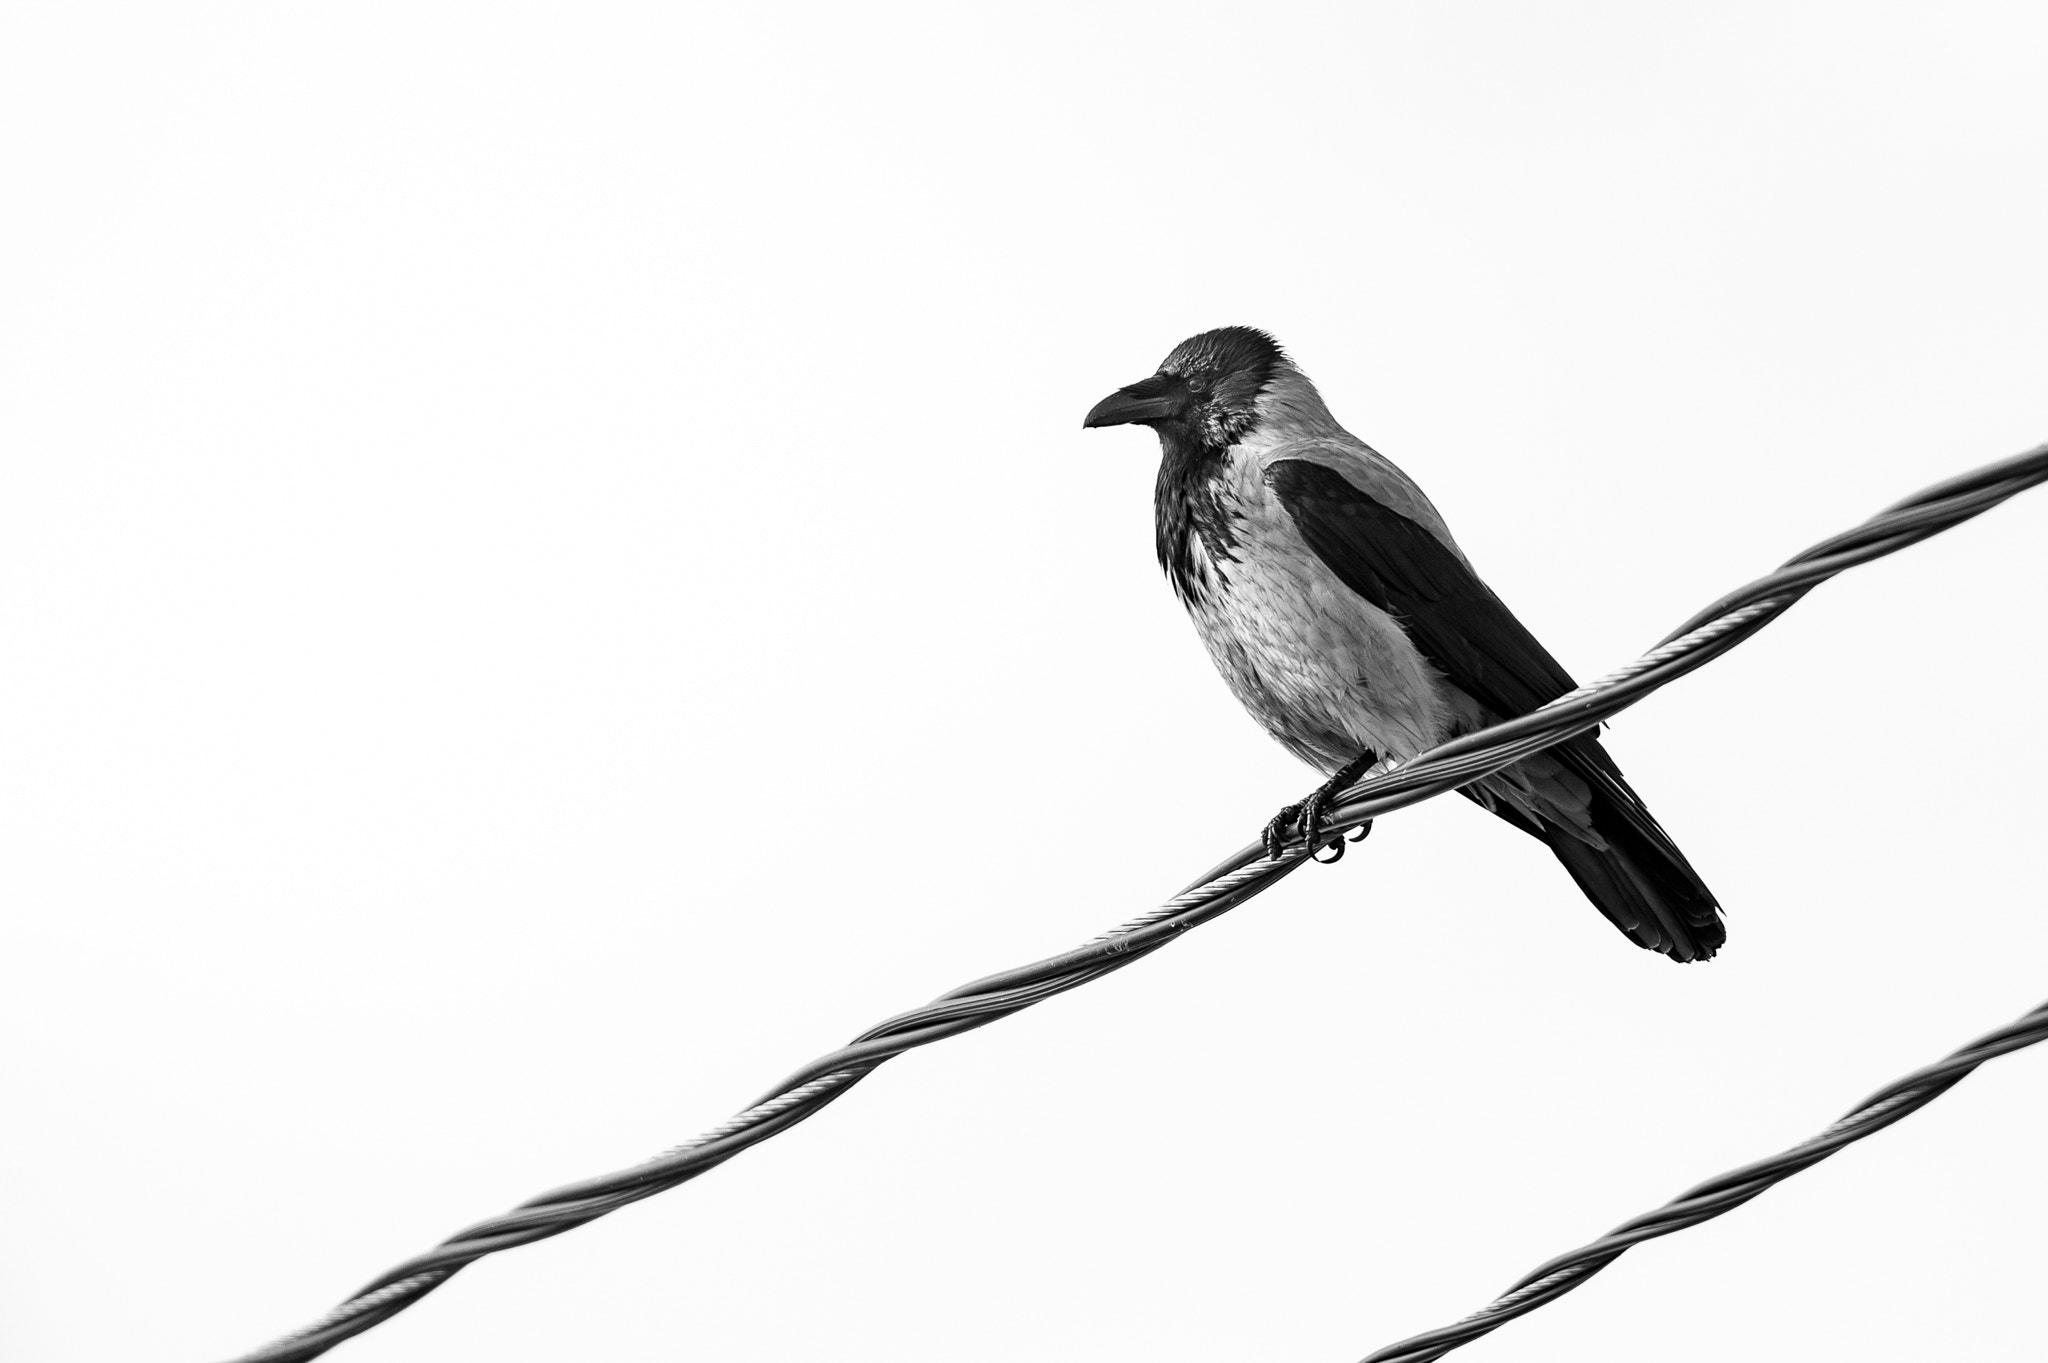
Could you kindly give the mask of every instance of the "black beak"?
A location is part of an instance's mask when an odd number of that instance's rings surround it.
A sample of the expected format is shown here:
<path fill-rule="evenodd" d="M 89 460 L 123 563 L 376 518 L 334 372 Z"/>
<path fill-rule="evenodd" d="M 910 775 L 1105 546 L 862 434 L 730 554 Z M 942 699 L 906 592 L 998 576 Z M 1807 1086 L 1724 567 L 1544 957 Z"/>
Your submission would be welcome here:
<path fill-rule="evenodd" d="M 1186 384 L 1178 377 L 1161 373 L 1125 387 L 1098 403 L 1084 418 L 1084 429 L 1126 424 L 1148 424 L 1172 418 L 1187 410 L 1190 397 Z"/>

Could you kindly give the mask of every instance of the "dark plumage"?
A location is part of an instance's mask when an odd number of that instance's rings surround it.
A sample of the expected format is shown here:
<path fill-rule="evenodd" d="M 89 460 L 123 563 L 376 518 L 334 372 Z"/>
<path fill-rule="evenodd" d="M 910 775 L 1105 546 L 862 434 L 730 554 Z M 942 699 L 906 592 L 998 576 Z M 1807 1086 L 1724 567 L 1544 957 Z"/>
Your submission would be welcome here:
<path fill-rule="evenodd" d="M 1320 801 L 1376 760 L 1403 762 L 1446 738 L 1532 710 L 1576 686 L 1571 677 L 1478 577 L 1424 495 L 1395 466 L 1336 424 L 1311 383 L 1264 332 L 1232 326 L 1183 341 L 1151 377 L 1118 391 L 1088 414 L 1086 426 L 1138 423 L 1155 429 L 1163 447 L 1154 507 L 1159 561 L 1227 682 L 1256 717 L 1283 745 L 1334 778 L 1302 805 L 1283 809 L 1268 837 L 1297 821 L 1312 844 L 1320 841 Z M 1682 961 L 1709 958 L 1726 938 L 1716 901 L 1589 733 L 1464 789 L 1465 795 L 1547 845 L 1590 899 L 1630 939 Z"/>

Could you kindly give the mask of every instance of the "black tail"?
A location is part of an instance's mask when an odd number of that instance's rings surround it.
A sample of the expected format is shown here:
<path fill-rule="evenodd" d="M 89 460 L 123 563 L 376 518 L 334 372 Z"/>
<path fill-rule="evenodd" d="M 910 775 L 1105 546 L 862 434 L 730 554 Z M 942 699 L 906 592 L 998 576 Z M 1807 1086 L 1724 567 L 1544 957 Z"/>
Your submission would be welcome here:
<path fill-rule="evenodd" d="M 1498 799 L 1490 802 L 1495 813 L 1545 842 L 1592 903 L 1634 943 L 1684 962 L 1711 958 L 1727 939 L 1717 900 L 1623 778 L 1615 763 L 1593 738 L 1584 736 L 1530 761 L 1536 765 L 1549 755 L 1586 783 L 1592 793 L 1582 823 L 1544 818 L 1536 823 Z"/>

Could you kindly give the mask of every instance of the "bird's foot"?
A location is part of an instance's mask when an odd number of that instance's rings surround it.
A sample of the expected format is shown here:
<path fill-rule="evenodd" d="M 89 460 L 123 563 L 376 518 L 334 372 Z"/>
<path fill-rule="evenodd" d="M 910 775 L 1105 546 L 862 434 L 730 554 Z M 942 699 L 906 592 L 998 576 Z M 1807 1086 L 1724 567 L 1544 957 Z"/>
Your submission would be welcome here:
<path fill-rule="evenodd" d="M 1307 802 L 1285 805 L 1267 824 L 1262 833 L 1262 841 L 1267 858 L 1273 861 L 1282 860 L 1282 850 L 1288 834 L 1300 823 Z"/>
<path fill-rule="evenodd" d="M 1377 760 L 1377 755 L 1369 750 L 1342 768 L 1301 802 L 1285 805 L 1263 829 L 1262 842 L 1269 860 L 1280 860 L 1289 833 L 1297 828 L 1315 860 L 1322 864 L 1333 864 L 1343 857 L 1345 841 L 1361 842 L 1370 834 L 1372 821 L 1365 822 L 1347 838 L 1341 835 L 1324 840 L 1322 833 L 1322 819 L 1330 801 L 1364 774 Z M 1323 851 L 1332 852 L 1327 859 L 1316 854 Z"/>

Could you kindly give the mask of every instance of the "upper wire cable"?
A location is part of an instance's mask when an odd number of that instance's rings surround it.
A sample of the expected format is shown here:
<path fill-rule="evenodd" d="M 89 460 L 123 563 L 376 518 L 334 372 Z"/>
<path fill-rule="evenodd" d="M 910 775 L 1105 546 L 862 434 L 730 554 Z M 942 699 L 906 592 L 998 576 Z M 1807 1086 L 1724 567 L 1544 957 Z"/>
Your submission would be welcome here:
<path fill-rule="evenodd" d="M 1259 842 L 1245 846 L 1168 901 L 1073 950 L 963 985 L 925 1006 L 893 1017 L 793 1073 L 737 1115 L 695 1139 L 637 1166 L 556 1189 L 468 1229 L 377 1277 L 315 1323 L 236 1359 L 233 1363 L 301 1363 L 399 1313 L 481 1257 L 558 1234 L 687 1181 L 822 1110 L 883 1062 L 905 1051 L 972 1030 L 1130 964 L 1264 891 L 1309 859 L 1298 832 L 1270 859 Z M 1443 743 L 1398 768 L 1369 775 L 1334 800 L 1322 823 L 1324 836 L 1343 833 L 1379 816 L 1471 783 L 1585 731 L 1743 642 L 1821 583 L 1843 571 L 1918 543 L 2048 480 L 2048 444 L 1924 489 L 1849 530 L 1823 541 L 1694 615 L 1652 650 L 1623 668 L 1521 717 Z M 1538 1270 L 1473 1318 L 1375 1353 L 1371 1363 L 1425 1363 L 1574 1288 L 1634 1243 L 1719 1215 L 1781 1179 L 1922 1106 L 1991 1055 L 2041 1040 L 2048 1031 L 2048 1014 L 2038 1012 L 1976 1046 L 2008 1037 L 1984 1054 L 1970 1048 L 1888 1090 L 1890 1106 L 1867 1104 L 1810 1145 L 1699 1187 L 1682 1199 Z"/>

